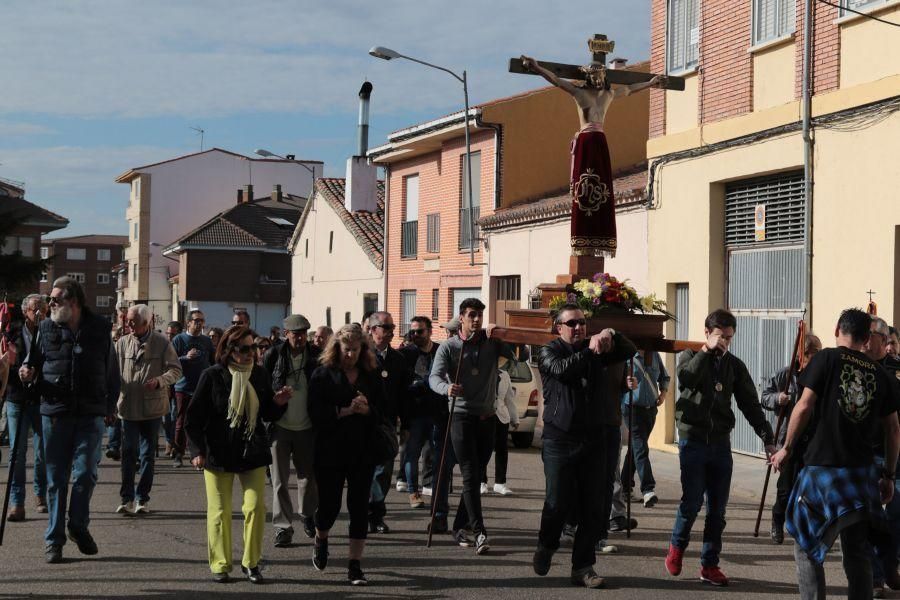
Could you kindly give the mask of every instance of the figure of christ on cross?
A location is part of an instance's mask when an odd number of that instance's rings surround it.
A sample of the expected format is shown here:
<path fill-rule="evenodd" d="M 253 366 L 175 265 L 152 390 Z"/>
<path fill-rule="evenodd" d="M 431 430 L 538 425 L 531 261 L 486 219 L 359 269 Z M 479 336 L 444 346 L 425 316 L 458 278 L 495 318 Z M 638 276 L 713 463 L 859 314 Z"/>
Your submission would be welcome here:
<path fill-rule="evenodd" d="M 601 35 L 588 42 L 595 58 L 590 65 L 581 67 L 548 63 L 552 70 L 529 56 L 520 56 L 520 67 L 511 61 L 511 72 L 538 74 L 555 86 L 570 94 L 576 102 L 581 128 L 573 140 L 571 148 L 572 158 L 570 189 L 573 201 L 571 223 L 571 247 L 573 256 L 614 257 L 617 246 L 613 181 L 608 147 L 603 125 L 609 106 L 615 99 L 652 87 L 668 87 L 679 89 L 681 81 L 670 82 L 666 76 L 630 73 L 628 78 L 616 77 L 617 81 L 610 82 L 605 64 L 605 52 L 614 46 Z M 559 76 L 560 71 L 569 76 L 576 74 L 584 81 L 583 87 L 576 85 L 564 77 Z M 634 83 L 626 83 L 620 79 L 631 79 Z"/>

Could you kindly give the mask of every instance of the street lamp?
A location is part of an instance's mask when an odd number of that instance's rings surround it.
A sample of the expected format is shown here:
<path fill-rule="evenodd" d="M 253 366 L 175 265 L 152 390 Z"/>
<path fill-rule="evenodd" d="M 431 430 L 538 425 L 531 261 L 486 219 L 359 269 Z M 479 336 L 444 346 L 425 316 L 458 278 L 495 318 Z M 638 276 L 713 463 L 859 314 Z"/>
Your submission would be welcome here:
<path fill-rule="evenodd" d="M 401 54 L 391 49 L 379 46 L 375 46 L 368 51 L 371 56 L 385 60 L 391 60 L 395 58 L 402 58 L 448 73 L 462 83 L 464 95 L 464 116 L 465 138 L 466 176 L 468 192 L 467 201 L 469 216 L 470 252 L 470 266 L 474 266 L 475 232 L 475 225 L 473 200 L 470 138 L 469 129 L 469 105 L 467 85 L 467 75 L 464 69 L 461 76 L 449 69 Z"/>
<path fill-rule="evenodd" d="M 296 159 L 290 159 L 280 155 L 276 154 L 265 149 L 260 148 L 255 150 L 254 153 L 265 158 L 273 157 L 298 163 L 312 173 L 315 178 L 315 172 L 314 168 L 310 168 L 304 161 L 294 160 Z"/>

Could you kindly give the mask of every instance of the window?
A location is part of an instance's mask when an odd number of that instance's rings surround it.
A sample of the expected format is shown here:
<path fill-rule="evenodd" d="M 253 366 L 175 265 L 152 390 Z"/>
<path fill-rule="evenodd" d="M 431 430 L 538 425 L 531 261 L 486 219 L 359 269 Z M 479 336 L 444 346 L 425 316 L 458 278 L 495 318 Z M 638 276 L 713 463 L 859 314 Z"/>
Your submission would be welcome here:
<path fill-rule="evenodd" d="M 351 322 L 351 312 L 347 311 L 346 313 L 345 311 L 345 319 L 344 323 L 346 324 L 350 324 Z"/>
<path fill-rule="evenodd" d="M 310 239 L 306 238 L 305 243 L 305 247 L 304 254 L 307 259 L 309 254 L 309 252 L 308 254 L 309 248 L 309 240 Z"/>
<path fill-rule="evenodd" d="M 98 273 L 97 276 L 97 283 L 100 284 L 109 284 L 110 282 L 110 275 L 106 273 Z"/>
<path fill-rule="evenodd" d="M 796 3 L 792 0 L 753 0 L 753 21 L 752 44 L 756 45 L 785 36 L 795 31 L 795 15 Z"/>
<path fill-rule="evenodd" d="M 515 276 L 504 276 L 495 278 L 497 287 L 497 301 L 521 301 L 521 277 L 517 275 Z"/>
<path fill-rule="evenodd" d="M 331 307 L 326 307 L 326 313 L 325 318 L 327 327 L 332 327 L 331 312 Z"/>
<path fill-rule="evenodd" d="M 459 306 L 464 299 L 471 298 L 476 298 L 483 301 L 482 298 L 481 288 L 456 288 L 451 290 L 451 301 L 449 313 L 451 316 L 455 316 L 459 314 Z"/>
<path fill-rule="evenodd" d="M 405 335 L 409 329 L 409 323 L 413 316 L 416 316 L 416 290 L 400 290 L 400 334 Z"/>
<path fill-rule="evenodd" d="M 137 282 L 138 272 L 137 274 L 138 268 L 136 264 L 134 264 L 132 270 L 132 280 L 133 282 Z"/>
<path fill-rule="evenodd" d="M 97 261 L 111 261 L 111 249 L 97 249 Z"/>
<path fill-rule="evenodd" d="M 431 318 L 435 325 L 436 326 L 439 319 L 439 312 L 440 290 L 436 288 L 432 290 L 432 311 Z"/>
<path fill-rule="evenodd" d="M 699 37 L 699 6 L 700 0 L 669 0 L 667 54 L 667 72 L 679 72 L 695 67 L 698 61 Z"/>
<path fill-rule="evenodd" d="M 468 162 L 465 154 L 460 156 L 461 169 L 459 234 L 459 249 L 470 249 L 472 242 L 473 233 L 472 222 L 478 220 L 480 213 L 481 167 L 481 152 L 472 152 L 471 157 L 471 183 L 472 187 L 471 210 L 469 204 L 469 189 Z M 479 233 L 476 225 L 474 229 L 475 242 L 476 246 Z"/>
<path fill-rule="evenodd" d="M 401 231 L 401 258 L 411 258 L 417 256 L 418 243 L 418 218 L 419 196 L 419 175 L 411 175 L 404 178 L 404 216 Z"/>
<path fill-rule="evenodd" d="M 42 246 L 40 250 L 40 253 L 41 259 L 47 260 L 49 257 L 49 247 L 43 246 Z"/>
<path fill-rule="evenodd" d="M 846 9 L 851 9 L 857 11 L 863 11 L 866 9 L 880 5 L 886 4 L 888 0 L 841 0 L 841 17 L 850 14 L 855 14 Z"/>
<path fill-rule="evenodd" d="M 86 260 L 86 249 L 82 248 L 68 248 L 66 251 L 66 256 L 67 260 Z"/>
<path fill-rule="evenodd" d="M 791 173 L 784 173 L 773 176 L 760 177 L 728 183 L 725 190 L 725 244 L 730 247 L 756 245 L 764 242 L 793 243 L 802 241 L 804 217 L 804 183 L 802 170 Z"/>
<path fill-rule="evenodd" d="M 84 273 L 79 273 L 73 272 L 71 273 L 67 273 L 66 276 L 70 277 L 76 280 L 77 282 L 82 284 L 85 283 L 86 278 Z"/>
<path fill-rule="evenodd" d="M 110 296 L 96 296 L 96 307 L 101 308 L 105 308 L 110 306 Z"/>
<path fill-rule="evenodd" d="M 24 257 L 30 258 L 34 257 L 34 248 L 35 238 L 31 237 L 19 237 L 18 242 L 18 248 Z"/>
<path fill-rule="evenodd" d="M 330 230 L 329 235 L 329 243 L 328 250 L 329 254 L 331 254 L 333 250 L 334 232 Z"/>
<path fill-rule="evenodd" d="M 363 314 L 370 312 L 374 312 L 378 310 L 378 293 L 364 293 L 363 296 Z"/>
<path fill-rule="evenodd" d="M 132 235 L 133 240 L 137 240 L 138 236 L 138 224 L 139 223 L 135 222 L 133 223 L 132 232 L 133 230 Z"/>
<path fill-rule="evenodd" d="M 42 271 L 40 278 L 40 282 L 48 282 L 48 274 L 45 270 L 43 273 Z"/>
<path fill-rule="evenodd" d="M 0 253 L 9 255 L 19 252 L 25 257 L 34 257 L 34 238 L 30 237 L 6 236 L 2 249 Z"/>
<path fill-rule="evenodd" d="M 434 213 L 427 215 L 427 252 L 432 253 L 440 253 L 440 213 Z"/>

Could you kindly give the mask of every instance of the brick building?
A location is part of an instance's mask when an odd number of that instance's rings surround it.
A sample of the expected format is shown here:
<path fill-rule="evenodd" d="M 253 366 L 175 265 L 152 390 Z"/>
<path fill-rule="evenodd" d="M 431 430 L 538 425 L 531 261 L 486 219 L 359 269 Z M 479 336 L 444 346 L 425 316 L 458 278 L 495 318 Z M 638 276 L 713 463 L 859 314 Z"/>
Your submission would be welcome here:
<path fill-rule="evenodd" d="M 81 283 L 84 289 L 88 307 L 97 314 L 111 318 L 115 311 L 117 282 L 111 272 L 114 265 L 122 261 L 124 254 L 124 248 L 128 241 L 127 236 L 91 234 L 91 235 L 58 238 L 43 240 L 41 247 L 41 257 L 49 260 L 46 274 L 42 278 L 40 290 L 42 294 L 50 294 L 52 283 L 56 278 L 67 275 L 72 277 Z"/>
<path fill-rule="evenodd" d="M 866 289 L 876 291 L 880 315 L 895 323 L 900 322 L 900 205 L 893 196 L 900 177 L 900 121 L 900 39 L 895 28 L 869 17 L 900 23 L 900 0 L 835 0 L 836 7 L 812 1 L 810 51 L 809 112 L 803 94 L 805 54 L 805 2 L 789 0 L 652 0 L 651 70 L 686 77 L 685 92 L 651 90 L 649 156 L 649 279 L 652 289 L 665 291 L 670 307 L 680 318 L 669 325 L 669 337 L 701 339 L 704 317 L 711 309 L 726 306 L 739 318 L 733 351 L 746 362 L 758 386 L 788 362 L 796 322 L 804 317 L 826 342 L 841 308 L 864 305 Z M 743 418 L 739 416 L 732 447 L 745 452 L 758 453 L 762 448 Z M 674 441 L 673 405 L 665 404 L 653 443 Z M 804 115 L 809 114 L 809 135 L 804 135 Z"/>

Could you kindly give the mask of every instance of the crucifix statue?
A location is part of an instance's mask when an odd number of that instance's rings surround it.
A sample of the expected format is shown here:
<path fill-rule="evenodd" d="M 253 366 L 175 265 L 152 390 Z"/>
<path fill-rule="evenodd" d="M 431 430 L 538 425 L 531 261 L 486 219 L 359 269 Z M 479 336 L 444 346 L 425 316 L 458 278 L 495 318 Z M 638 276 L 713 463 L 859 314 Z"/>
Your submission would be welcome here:
<path fill-rule="evenodd" d="M 510 59 L 509 70 L 514 73 L 539 75 L 572 96 L 577 106 L 581 128 L 573 140 L 571 148 L 572 160 L 570 191 L 572 198 L 571 235 L 572 269 L 584 270 L 576 266 L 578 257 L 596 257 L 602 270 L 602 257 L 614 257 L 617 245 L 613 183 L 609 152 L 603 125 L 609 107 L 614 99 L 652 87 L 680 90 L 684 90 L 684 82 L 682 78 L 620 70 L 607 70 L 605 55 L 613 50 L 615 44 L 603 35 L 597 34 L 587 42 L 593 58 L 589 65 L 581 66 L 537 61 L 527 56 Z M 570 80 L 582 82 L 579 86 Z"/>

